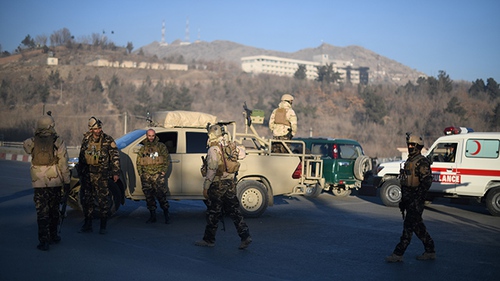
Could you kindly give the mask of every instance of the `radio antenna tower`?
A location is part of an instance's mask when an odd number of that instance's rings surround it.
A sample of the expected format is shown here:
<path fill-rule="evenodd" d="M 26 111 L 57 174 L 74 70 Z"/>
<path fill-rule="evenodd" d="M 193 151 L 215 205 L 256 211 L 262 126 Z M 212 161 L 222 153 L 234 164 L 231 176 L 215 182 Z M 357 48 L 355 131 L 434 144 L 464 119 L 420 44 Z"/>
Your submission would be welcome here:
<path fill-rule="evenodd" d="M 189 17 L 187 17 L 186 26 L 186 35 L 185 42 L 189 43 Z"/>
<path fill-rule="evenodd" d="M 164 45 L 165 43 L 165 22 L 163 19 L 162 26 L 162 32 L 161 45 Z"/>

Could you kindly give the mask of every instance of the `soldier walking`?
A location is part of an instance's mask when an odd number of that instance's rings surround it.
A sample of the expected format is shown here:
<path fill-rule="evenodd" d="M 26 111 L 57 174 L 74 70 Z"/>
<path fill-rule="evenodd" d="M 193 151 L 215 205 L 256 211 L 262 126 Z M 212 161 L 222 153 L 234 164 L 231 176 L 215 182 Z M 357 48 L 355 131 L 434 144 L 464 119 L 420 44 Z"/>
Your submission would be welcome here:
<path fill-rule="evenodd" d="M 400 171 L 400 178 L 402 194 L 402 198 L 399 206 L 403 215 L 404 222 L 402 235 L 391 256 L 386 257 L 387 262 L 403 262 L 403 255 L 411 241 L 414 232 L 422 242 L 425 250 L 423 254 L 416 257 L 419 260 L 434 260 L 436 257 L 433 240 L 429 234 L 423 221 L 422 216 L 426 195 L 432 183 L 431 164 L 429 160 L 420 153 L 424 144 L 422 138 L 418 136 L 408 134 L 406 139 L 409 156 L 404 165 L 404 169 Z"/>
<path fill-rule="evenodd" d="M 169 165 L 169 152 L 164 143 L 159 142 L 159 139 L 153 129 L 149 129 L 146 133 L 146 139 L 141 144 L 143 145 L 138 152 L 137 161 L 137 167 L 141 180 L 143 193 L 145 194 L 147 207 L 150 212 L 150 217 L 145 223 L 152 223 L 156 222 L 156 208 L 157 210 L 156 200 L 158 200 L 159 204 L 163 211 L 166 225 L 170 222 L 169 211 L 169 203 L 167 199 L 166 175 Z"/>
<path fill-rule="evenodd" d="M 239 209 L 239 202 L 236 193 L 235 174 L 232 170 L 230 174 L 227 168 L 228 164 L 224 162 L 231 160 L 223 158 L 229 145 L 223 136 L 222 126 L 218 125 L 213 125 L 208 128 L 209 146 L 206 159 L 207 166 L 205 180 L 203 186 L 203 193 L 208 202 L 206 218 L 207 223 L 204 234 L 203 239 L 194 243 L 198 246 L 214 247 L 215 243 L 215 238 L 219 220 L 222 216 L 223 211 L 229 215 L 233 221 L 241 241 L 239 249 L 246 249 L 252 241 L 248 228 Z M 235 153 L 244 155 L 244 151 L 240 150 Z"/>
<path fill-rule="evenodd" d="M 115 182 L 119 180 L 120 165 L 118 149 L 113 138 L 102 131 L 102 122 L 95 117 L 91 117 L 88 122 L 89 131 L 85 133 L 83 138 L 79 156 L 78 172 L 82 184 L 80 190 L 82 201 L 82 206 L 85 219 L 84 224 L 80 230 L 83 233 L 93 231 L 92 224 L 94 209 L 94 201 L 97 200 L 100 214 L 100 234 L 104 234 L 107 232 L 106 228 L 107 224 L 109 203 L 109 191 L 108 186 L 110 178 Z"/>
<path fill-rule="evenodd" d="M 49 250 L 49 244 L 56 244 L 60 242 L 61 238 L 58 234 L 58 227 L 60 219 L 59 205 L 61 201 L 61 193 L 63 185 L 66 192 L 69 190 L 70 176 L 67 149 L 65 143 L 56 133 L 54 119 L 49 115 L 45 115 L 37 120 L 37 125 L 34 137 L 29 138 L 23 142 L 23 147 L 26 153 L 31 154 L 32 157 L 30 171 L 34 193 L 34 201 L 37 215 L 38 233 L 38 238 L 39 242 L 37 249 L 44 251 Z"/>

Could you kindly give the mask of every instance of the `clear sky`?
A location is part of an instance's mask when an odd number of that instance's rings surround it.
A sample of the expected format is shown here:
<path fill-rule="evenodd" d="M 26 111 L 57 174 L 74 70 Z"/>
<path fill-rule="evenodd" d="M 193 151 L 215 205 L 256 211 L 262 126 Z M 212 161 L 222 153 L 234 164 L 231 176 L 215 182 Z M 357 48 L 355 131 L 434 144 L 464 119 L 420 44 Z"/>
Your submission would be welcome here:
<path fill-rule="evenodd" d="M 318 47 L 323 42 L 340 47 L 358 45 L 417 70 L 436 77 L 442 69 L 454 80 L 474 81 L 479 78 L 485 80 L 491 77 L 500 83 L 500 0 L 359 0 L 355 1 L 323 0 L 197 0 L 144 0 L 140 1 L 120 0 L 76 0 L 3 0 L 0 6 L 0 43 L 2 50 L 12 52 L 28 34 L 33 38 L 39 35 L 49 36 L 55 31 L 66 27 L 76 39 L 104 31 L 110 40 L 119 46 L 126 46 L 127 42 L 132 42 L 135 49 L 161 39 L 162 22 L 165 21 L 166 31 L 165 40 L 168 44 L 177 39 L 186 40 L 186 23 L 189 18 L 189 41 L 200 40 L 204 41 L 225 40 L 253 47 L 286 52 L 295 52 L 302 49 Z"/>

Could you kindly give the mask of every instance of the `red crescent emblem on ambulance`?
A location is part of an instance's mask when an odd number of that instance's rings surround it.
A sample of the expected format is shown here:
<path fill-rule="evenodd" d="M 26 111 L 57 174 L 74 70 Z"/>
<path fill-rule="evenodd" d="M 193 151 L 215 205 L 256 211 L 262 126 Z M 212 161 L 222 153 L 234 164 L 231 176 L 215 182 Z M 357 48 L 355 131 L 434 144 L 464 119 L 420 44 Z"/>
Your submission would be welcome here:
<path fill-rule="evenodd" d="M 474 152 L 470 154 L 472 155 L 476 155 L 480 152 L 481 148 L 481 143 L 480 145 L 479 141 L 476 140 L 474 141 L 477 145 L 477 150 Z"/>

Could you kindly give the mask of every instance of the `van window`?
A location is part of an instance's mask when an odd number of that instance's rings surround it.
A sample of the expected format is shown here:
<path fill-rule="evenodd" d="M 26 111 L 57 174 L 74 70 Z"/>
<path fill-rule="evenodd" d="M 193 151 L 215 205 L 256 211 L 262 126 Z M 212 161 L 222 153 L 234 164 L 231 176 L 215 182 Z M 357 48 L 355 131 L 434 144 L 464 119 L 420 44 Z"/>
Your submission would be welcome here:
<path fill-rule="evenodd" d="M 157 133 L 157 135 L 159 139 L 159 141 L 165 144 L 170 154 L 176 154 L 177 152 L 177 142 L 178 136 L 177 132 L 164 132 L 160 133 Z"/>
<path fill-rule="evenodd" d="M 360 146 L 347 144 L 341 144 L 339 145 L 340 149 L 340 158 L 343 159 L 349 159 L 354 160 L 360 156 L 362 155 L 362 150 Z"/>
<path fill-rule="evenodd" d="M 433 162 L 455 162 L 457 143 L 439 143 L 433 150 L 429 155 L 432 155 L 432 158 Z"/>
<path fill-rule="evenodd" d="M 472 158 L 498 158 L 499 154 L 500 140 L 474 139 L 468 139 L 466 143 L 466 147 L 465 156 Z"/>

